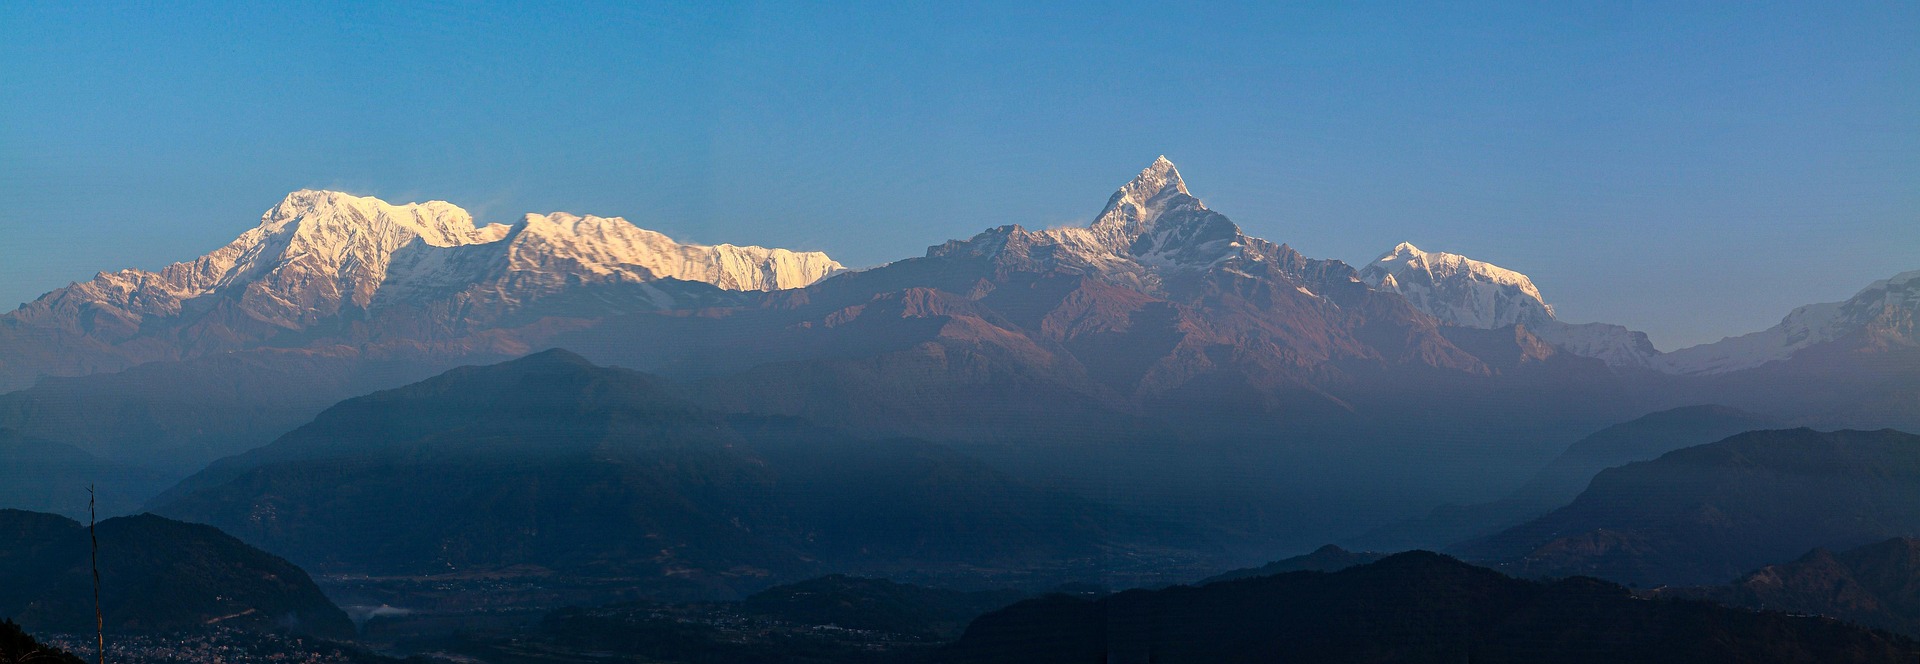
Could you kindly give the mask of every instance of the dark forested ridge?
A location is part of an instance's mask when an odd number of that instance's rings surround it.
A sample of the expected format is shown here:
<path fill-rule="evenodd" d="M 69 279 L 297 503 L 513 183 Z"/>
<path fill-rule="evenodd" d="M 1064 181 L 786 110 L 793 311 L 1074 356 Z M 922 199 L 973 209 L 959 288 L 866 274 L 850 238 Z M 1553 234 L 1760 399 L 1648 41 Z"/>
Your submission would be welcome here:
<path fill-rule="evenodd" d="M 942 662 L 1132 662 L 1228 664 L 1262 662 L 1756 662 L 1910 662 L 1920 655 L 1920 643 L 1827 619 L 1752 612 L 1693 601 L 1653 601 L 1637 598 L 1622 586 L 1578 577 L 1549 583 L 1516 579 L 1435 554 L 1415 551 L 1334 573 L 1298 572 L 1187 587 L 1131 591 L 1098 599 L 1055 596 L 1026 601 L 982 617 L 938 657 Z"/>

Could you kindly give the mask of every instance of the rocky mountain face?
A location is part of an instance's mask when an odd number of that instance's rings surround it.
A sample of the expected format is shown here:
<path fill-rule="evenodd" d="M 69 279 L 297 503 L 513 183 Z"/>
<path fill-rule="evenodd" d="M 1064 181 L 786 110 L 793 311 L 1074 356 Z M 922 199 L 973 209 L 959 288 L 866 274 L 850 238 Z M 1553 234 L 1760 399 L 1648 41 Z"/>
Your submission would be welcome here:
<path fill-rule="evenodd" d="M 441 201 L 401 205 L 330 191 L 296 191 L 266 213 L 257 226 L 210 254 L 155 271 L 121 270 L 58 289 L 0 319 L 0 389 L 26 387 L 42 376 L 78 375 L 116 370 L 148 361 L 178 359 L 257 347 L 377 341 L 397 335 L 414 342 L 506 324 L 511 316 L 551 300 L 589 290 L 600 300 L 616 293 L 625 308 L 662 308 L 716 300 L 725 292 L 798 288 L 843 268 L 824 254 L 752 247 L 684 245 L 620 219 L 563 214 L 528 215 L 517 223 L 478 226 L 465 210 Z"/>
<path fill-rule="evenodd" d="M 351 638 L 354 629 L 346 614 L 330 602 L 302 569 L 205 525 L 184 523 L 150 515 L 106 519 L 98 524 L 99 570 L 106 630 L 117 632 L 162 631 L 205 628 L 210 625 L 272 631 L 289 629 L 324 637 Z M 32 630 L 89 633 L 95 628 L 93 582 L 89 559 L 89 533 L 84 525 L 57 515 L 0 509 L 0 612 Z"/>
<path fill-rule="evenodd" d="M 1276 661 L 1278 652 L 1290 660 L 1324 662 L 1867 662 L 1906 662 L 1920 646 L 1900 637 L 1823 619 L 1744 611 L 1701 602 L 1647 601 L 1633 597 L 1626 588 L 1585 577 L 1546 583 L 1520 580 L 1428 552 L 1409 552 L 1332 573 L 1300 572 L 1154 590 L 1131 591 L 1094 599 L 1057 595 L 1025 601 L 976 619 L 963 636 L 934 659 L 943 662 L 1203 662 L 1223 664 Z"/>
<path fill-rule="evenodd" d="M 1724 583 L 1757 567 L 1819 547 L 1848 548 L 1889 538 L 1920 536 L 1920 436 L 1892 430 L 1823 432 L 1798 429 L 1749 432 L 1604 471 L 1570 504 L 1527 523 L 1462 547 L 1460 552 L 1478 559 L 1502 561 L 1516 573 L 1546 576 L 1591 575 L 1626 583 L 1699 585 Z"/>
<path fill-rule="evenodd" d="M 1156 399 L 1253 398 L 1272 408 L 1293 392 L 1336 409 L 1350 408 L 1339 394 L 1387 372 L 1411 370 L 1447 375 L 1484 376 L 1555 354 L 1526 335 L 1485 344 L 1478 355 L 1445 336 L 1434 318 L 1412 307 L 1404 297 L 1370 288 L 1344 262 L 1306 258 L 1289 247 L 1246 235 L 1231 221 L 1193 196 L 1173 165 L 1162 157 L 1116 191 L 1089 226 L 1033 230 L 1008 225 L 930 248 L 925 257 L 908 259 L 766 298 L 764 308 L 723 317 L 669 321 L 648 317 L 557 337 L 554 342 L 586 349 L 608 338 L 639 335 L 666 340 L 663 345 L 596 350 L 598 359 L 673 373 L 690 364 L 707 373 L 749 370 L 759 365 L 881 352 L 922 352 L 939 345 L 946 363 L 971 358 L 1008 366 L 968 374 L 976 377 L 1000 371 L 1021 373 L 1087 395 L 1094 403 L 1125 403 Z M 732 351 L 745 328 L 762 348 Z"/>

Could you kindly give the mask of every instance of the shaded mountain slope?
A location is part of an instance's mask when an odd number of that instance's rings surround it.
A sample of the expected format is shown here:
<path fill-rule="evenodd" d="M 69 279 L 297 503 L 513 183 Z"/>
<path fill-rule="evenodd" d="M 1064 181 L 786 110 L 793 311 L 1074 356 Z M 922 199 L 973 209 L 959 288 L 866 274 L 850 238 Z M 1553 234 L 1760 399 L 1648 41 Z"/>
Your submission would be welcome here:
<path fill-rule="evenodd" d="M 104 520 L 98 524 L 102 607 L 109 631 L 154 631 L 198 628 L 211 625 L 267 630 L 289 629 L 330 637 L 351 637 L 354 629 L 346 614 L 329 602 L 304 571 L 286 561 L 245 544 L 210 526 L 178 522 L 150 514 Z M 0 509 L 0 616 L 11 616 L 29 629 L 74 632 L 92 632 L 95 622 L 88 532 L 84 525 L 56 515 Z"/>
<path fill-rule="evenodd" d="M 1774 560 L 1785 560 L 1815 547 L 1848 548 L 1892 537 L 1920 535 L 1920 436 L 1891 430 L 1822 432 L 1796 429 L 1750 432 L 1601 472 L 1573 503 L 1533 521 L 1462 547 L 1462 553 L 1489 560 L 1511 560 L 1515 572 L 1532 575 L 1588 574 L 1638 584 L 1719 584 Z"/>
<path fill-rule="evenodd" d="M 1714 442 L 1745 431 L 1778 427 L 1771 419 L 1725 406 L 1701 405 L 1659 411 L 1602 429 L 1576 441 L 1538 472 L 1529 481 L 1501 500 L 1485 503 L 1441 506 L 1425 516 L 1375 530 L 1353 540 L 1356 545 L 1390 550 L 1423 547 L 1445 547 L 1485 537 L 1544 514 L 1567 503 L 1584 490 L 1595 474 L 1609 467 L 1655 458 L 1669 451 Z"/>
<path fill-rule="evenodd" d="M 1763 567 L 1725 586 L 1702 589 L 1681 589 L 1673 594 L 1703 596 L 1729 605 L 1823 615 L 1920 638 L 1920 540 L 1909 536 L 1838 552 L 1818 548 L 1791 562 Z"/>
<path fill-rule="evenodd" d="M 164 497 L 158 511 L 207 521 L 321 569 L 393 573 L 498 570 L 521 566 L 589 576 L 630 577 L 668 592 L 727 594 L 829 570 L 899 571 L 967 564 L 1004 568 L 1094 566 L 1103 556 L 1127 547 L 1197 541 L 1191 532 L 1128 519 L 1083 499 L 1026 485 L 949 450 L 910 440 L 860 440 L 787 420 L 723 416 L 676 397 L 662 379 L 626 370 L 596 367 L 565 351 L 549 351 L 499 365 L 461 368 L 427 381 L 343 402 L 273 444 L 217 463 Z"/>

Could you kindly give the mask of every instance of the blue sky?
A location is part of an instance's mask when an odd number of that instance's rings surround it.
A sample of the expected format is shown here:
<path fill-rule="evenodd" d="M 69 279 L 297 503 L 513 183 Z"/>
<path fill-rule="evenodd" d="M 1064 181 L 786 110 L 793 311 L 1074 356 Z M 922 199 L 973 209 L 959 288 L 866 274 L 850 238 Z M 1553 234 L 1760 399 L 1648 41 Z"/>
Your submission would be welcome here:
<path fill-rule="evenodd" d="M 157 266 L 203 254 L 248 228 L 289 190 L 331 187 L 393 201 L 448 199 L 493 222 L 551 210 L 622 216 L 680 239 L 826 250 L 852 265 L 879 264 L 1000 223 L 1045 226 L 1087 222 L 1114 187 L 1163 152 L 1180 165 L 1193 191 L 1256 235 L 1359 265 L 1400 241 L 1467 254 L 1530 274 L 1567 320 L 1616 322 L 1647 331 L 1666 349 L 1766 327 L 1797 304 L 1842 299 L 1872 280 L 1920 267 L 1920 3 L 1673 3 L 1363 4 L 1190 8 L 1171 3 L 1034 8 L 1015 3 L 919 8 L 920 3 L 592 5 L 556 10 L 536 5 L 98 4 L 10 2 L 0 6 L 0 301 L 9 306 L 102 269 Z"/>

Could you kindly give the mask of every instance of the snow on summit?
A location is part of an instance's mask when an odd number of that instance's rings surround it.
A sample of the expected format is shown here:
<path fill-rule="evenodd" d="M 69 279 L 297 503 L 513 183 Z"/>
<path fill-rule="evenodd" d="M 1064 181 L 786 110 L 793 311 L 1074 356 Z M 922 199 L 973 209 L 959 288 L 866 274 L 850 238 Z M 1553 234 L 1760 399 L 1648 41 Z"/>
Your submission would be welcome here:
<path fill-rule="evenodd" d="M 281 329 L 302 329 L 348 309 L 363 311 L 398 302 L 420 304 L 419 298 L 442 296 L 483 285 L 507 301 L 518 302 L 587 282 L 633 283 L 668 279 L 705 283 L 727 290 L 773 290 L 802 287 L 844 268 L 825 254 L 748 246 L 683 244 L 620 219 L 566 214 L 528 215 L 518 223 L 478 226 L 469 212 L 444 200 L 394 205 L 378 199 L 333 191 L 301 190 L 290 194 L 232 242 L 203 256 L 154 271 L 119 270 L 48 293 L 9 316 L 53 323 L 109 320 L 137 329 L 146 318 L 172 317 L 211 306 L 188 304 L 217 295 L 248 318 Z M 515 292 L 524 284 L 533 292 Z"/>
<path fill-rule="evenodd" d="M 1419 309 L 1443 321 L 1457 326 L 1490 329 L 1516 324 L 1539 325 L 1555 320 L 1552 306 L 1546 303 L 1529 277 L 1518 272 L 1456 254 L 1424 251 L 1409 243 L 1402 242 L 1361 270 L 1360 278 L 1375 289 L 1399 293 Z"/>

